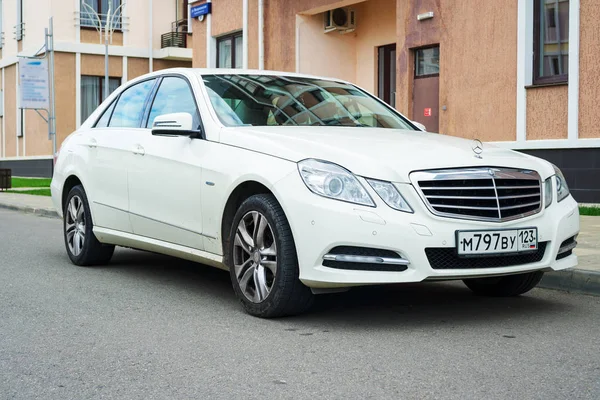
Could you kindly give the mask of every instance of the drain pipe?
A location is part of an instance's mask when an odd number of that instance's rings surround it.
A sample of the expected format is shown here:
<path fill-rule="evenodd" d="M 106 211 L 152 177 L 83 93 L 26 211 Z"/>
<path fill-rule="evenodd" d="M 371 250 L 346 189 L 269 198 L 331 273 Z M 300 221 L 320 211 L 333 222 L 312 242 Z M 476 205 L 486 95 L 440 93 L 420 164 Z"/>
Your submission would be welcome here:
<path fill-rule="evenodd" d="M 153 0 L 149 0 L 149 72 L 153 72 Z"/>
<path fill-rule="evenodd" d="M 264 0 L 258 0 L 258 70 L 264 70 Z"/>
<path fill-rule="evenodd" d="M 248 69 L 248 5 L 248 0 L 243 0 L 243 34 L 242 38 L 243 50 L 243 62 L 242 69 Z"/>

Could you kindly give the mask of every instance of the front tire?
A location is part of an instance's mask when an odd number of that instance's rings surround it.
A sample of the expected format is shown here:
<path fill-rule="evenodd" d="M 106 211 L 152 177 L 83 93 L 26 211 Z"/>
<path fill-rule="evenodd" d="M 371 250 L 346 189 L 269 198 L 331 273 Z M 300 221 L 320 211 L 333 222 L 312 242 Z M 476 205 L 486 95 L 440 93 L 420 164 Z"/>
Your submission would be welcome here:
<path fill-rule="evenodd" d="M 306 311 L 312 304 L 314 297 L 310 289 L 299 281 L 299 268 L 295 245 L 287 218 L 274 196 L 267 194 L 258 194 L 250 197 L 241 204 L 234 218 L 228 242 L 228 261 L 232 283 L 236 294 L 246 312 L 256 317 L 269 318 L 293 315 Z"/>
<path fill-rule="evenodd" d="M 68 195 L 63 212 L 63 230 L 66 249 L 68 255 L 73 264 L 80 266 L 87 266 L 105 264 L 109 262 L 113 254 L 115 246 L 111 245 L 105 245 L 99 242 L 93 233 L 93 227 L 90 208 L 85 191 L 81 185 L 77 185 L 71 189 Z"/>
<path fill-rule="evenodd" d="M 467 279 L 463 280 L 464 284 L 477 295 L 497 297 L 509 297 L 521 295 L 531 290 L 539 283 L 543 276 L 544 272 L 539 271 L 529 273 L 499 277 Z"/>

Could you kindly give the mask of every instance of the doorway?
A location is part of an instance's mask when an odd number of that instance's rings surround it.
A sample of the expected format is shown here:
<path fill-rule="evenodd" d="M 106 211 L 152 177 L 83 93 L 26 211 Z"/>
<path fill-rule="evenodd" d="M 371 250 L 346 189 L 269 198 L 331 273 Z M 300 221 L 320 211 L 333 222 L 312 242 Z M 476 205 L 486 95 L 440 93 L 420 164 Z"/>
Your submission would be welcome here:
<path fill-rule="evenodd" d="M 396 43 L 378 47 L 378 97 L 393 107 L 395 107 L 396 83 Z"/>
<path fill-rule="evenodd" d="M 439 132 L 439 58 L 440 60 L 439 46 L 414 49 L 414 60 L 413 101 L 413 110 L 412 119 L 425 125 L 428 132 Z"/>

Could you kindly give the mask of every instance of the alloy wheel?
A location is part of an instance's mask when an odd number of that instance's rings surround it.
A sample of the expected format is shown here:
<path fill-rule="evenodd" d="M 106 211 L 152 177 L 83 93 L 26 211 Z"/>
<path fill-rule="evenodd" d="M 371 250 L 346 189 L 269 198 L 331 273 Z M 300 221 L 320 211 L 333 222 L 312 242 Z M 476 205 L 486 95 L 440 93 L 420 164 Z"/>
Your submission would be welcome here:
<path fill-rule="evenodd" d="M 273 288 L 277 271 L 277 251 L 275 239 L 271 226 L 264 215 L 257 211 L 250 211 L 243 216 L 238 225 L 235 236 L 233 258 L 235 273 L 240 288 L 245 297 L 253 303 L 259 303 L 265 300 Z"/>
<path fill-rule="evenodd" d="M 70 199 L 65 216 L 65 229 L 67 242 L 70 252 L 77 257 L 82 252 L 85 241 L 86 223 L 85 218 L 84 205 L 82 199 L 76 195 Z"/>

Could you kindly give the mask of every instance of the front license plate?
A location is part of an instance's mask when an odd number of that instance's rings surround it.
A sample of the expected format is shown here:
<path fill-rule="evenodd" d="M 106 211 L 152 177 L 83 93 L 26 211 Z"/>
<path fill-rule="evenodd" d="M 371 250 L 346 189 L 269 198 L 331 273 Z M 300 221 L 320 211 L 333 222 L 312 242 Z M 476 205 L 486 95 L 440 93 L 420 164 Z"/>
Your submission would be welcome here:
<path fill-rule="evenodd" d="M 522 228 L 524 229 L 504 230 L 466 231 L 457 231 L 457 250 L 459 255 L 503 254 L 516 253 L 537 250 L 537 228 Z"/>

